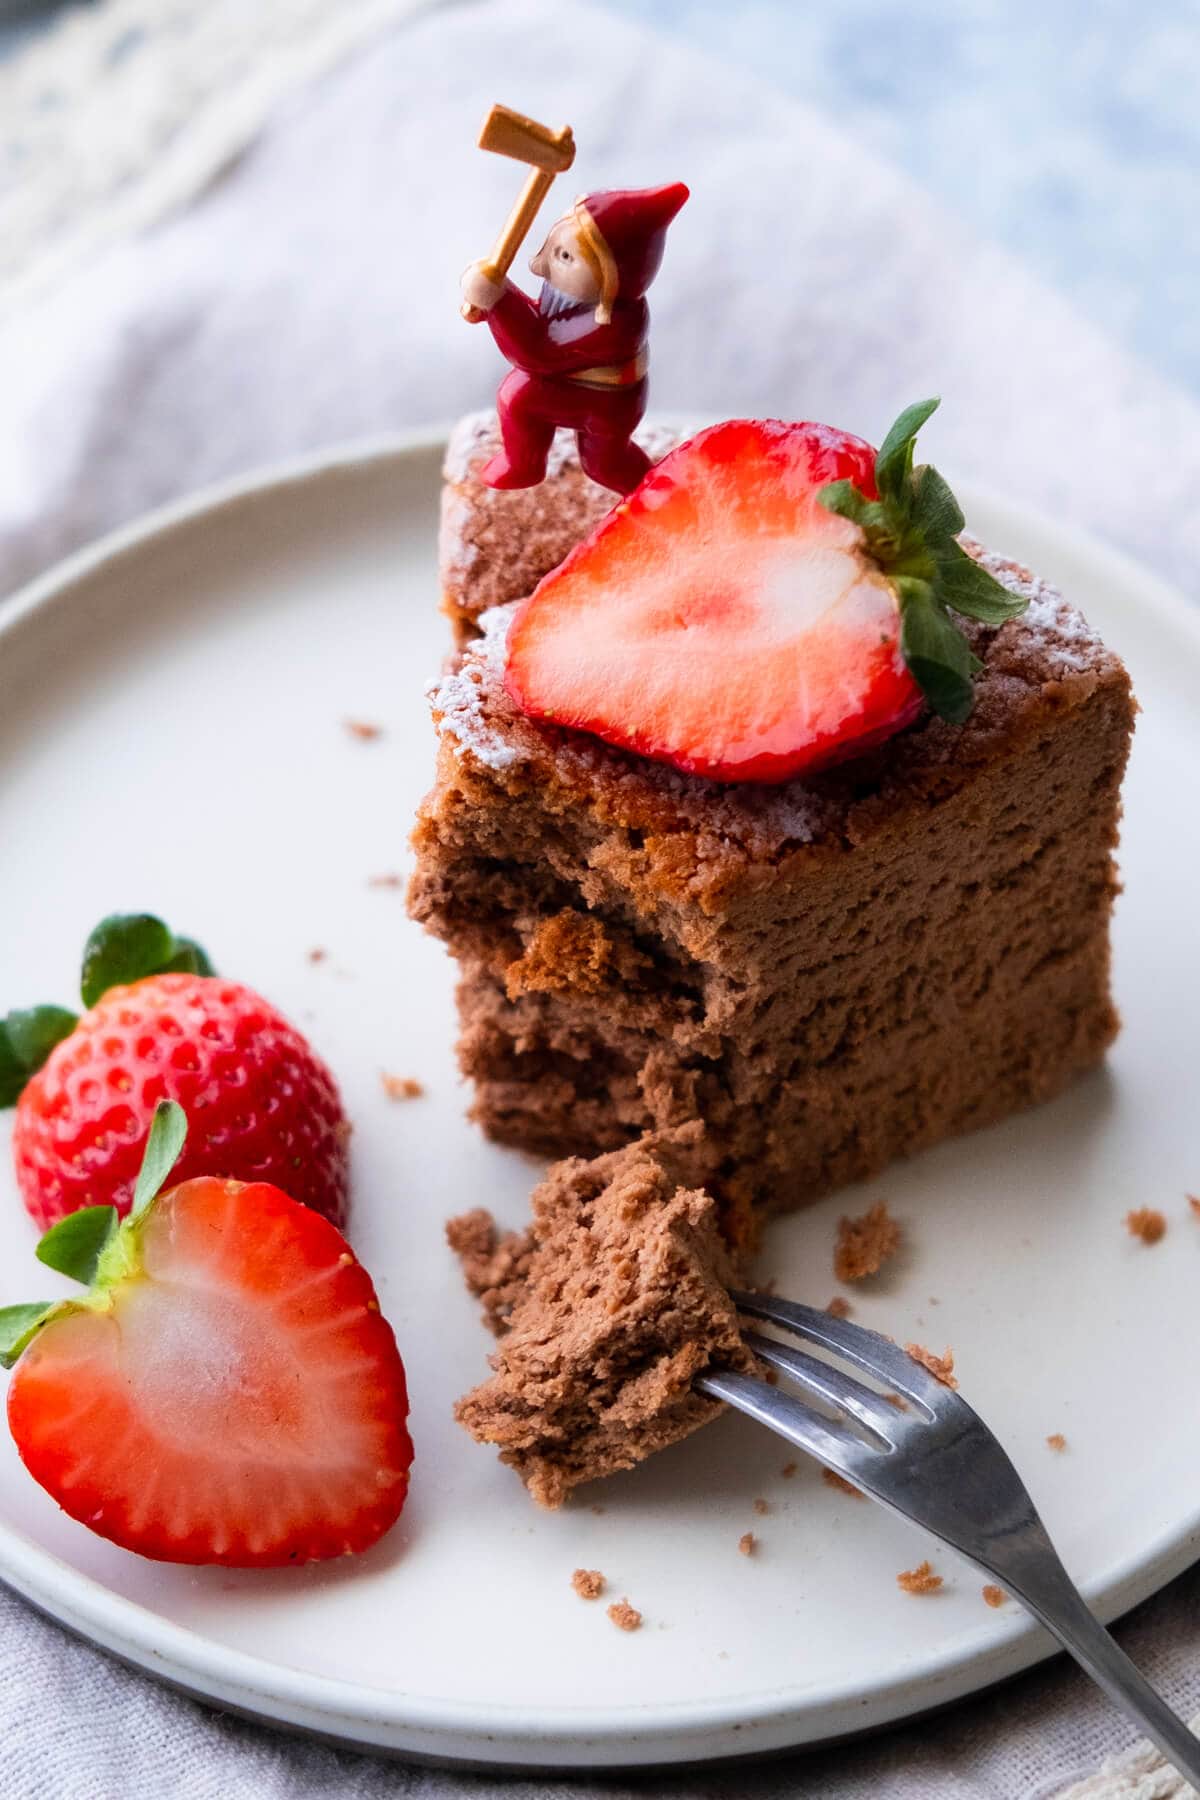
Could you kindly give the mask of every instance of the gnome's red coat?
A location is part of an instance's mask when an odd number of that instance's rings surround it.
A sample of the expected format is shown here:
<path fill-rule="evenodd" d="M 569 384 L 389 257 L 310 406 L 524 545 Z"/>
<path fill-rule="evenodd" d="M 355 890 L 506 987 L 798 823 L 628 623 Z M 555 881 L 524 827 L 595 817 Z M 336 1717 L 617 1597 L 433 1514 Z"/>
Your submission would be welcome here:
<path fill-rule="evenodd" d="M 645 346 L 650 314 L 645 299 L 616 299 L 609 324 L 597 324 L 593 305 L 582 303 L 552 317 L 542 315 L 535 300 L 509 283 L 506 290 L 487 315 L 497 345 L 516 370 L 534 376 L 550 377 L 583 371 L 592 367 L 618 365 L 634 359 Z"/>
<path fill-rule="evenodd" d="M 536 302 L 510 284 L 487 316 L 494 338 L 514 369 L 498 389 L 497 404 L 512 485 L 532 485 L 543 478 L 547 453 L 558 426 L 577 431 L 582 468 L 596 481 L 621 493 L 632 491 L 650 466 L 647 457 L 630 439 L 646 408 L 646 377 L 632 376 L 625 384 L 602 388 L 580 385 L 563 378 L 593 368 L 632 365 L 645 346 L 649 315 L 644 299 L 615 300 L 610 323 L 597 324 L 592 304 L 581 304 L 550 318 L 541 313 Z"/>
<path fill-rule="evenodd" d="M 650 314 L 643 296 L 658 269 L 668 226 L 689 195 L 683 183 L 673 183 L 657 189 L 608 191 L 586 196 L 575 207 L 586 209 L 585 223 L 598 241 L 605 270 L 602 303 L 568 303 L 548 311 L 509 282 L 487 316 L 495 341 L 514 368 L 498 390 L 497 403 L 504 448 L 482 471 L 484 481 L 501 488 L 534 485 L 544 477 L 548 453 L 557 427 L 576 431 L 582 468 L 596 481 L 624 495 L 636 487 L 650 466 L 648 456 L 630 440 L 646 406 L 645 348 Z"/>

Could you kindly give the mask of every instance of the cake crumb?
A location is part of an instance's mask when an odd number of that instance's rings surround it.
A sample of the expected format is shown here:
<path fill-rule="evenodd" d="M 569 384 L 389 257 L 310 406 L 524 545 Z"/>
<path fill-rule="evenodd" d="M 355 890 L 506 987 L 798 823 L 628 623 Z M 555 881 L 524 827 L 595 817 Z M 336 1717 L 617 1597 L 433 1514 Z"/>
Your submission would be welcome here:
<path fill-rule="evenodd" d="M 404 885 L 403 876 L 396 872 L 387 872 L 382 874 L 375 875 L 368 877 L 368 886 L 372 888 L 387 889 L 401 889 Z"/>
<path fill-rule="evenodd" d="M 934 1572 L 931 1563 L 925 1559 L 915 1569 L 898 1573 L 895 1580 L 904 1592 L 916 1595 L 928 1594 L 938 1591 L 943 1585 L 943 1578 Z"/>
<path fill-rule="evenodd" d="M 894 1255 L 900 1244 L 900 1226 L 891 1218 L 885 1201 L 879 1201 L 864 1214 L 856 1218 L 843 1216 L 839 1222 L 834 1253 L 834 1273 L 839 1282 L 859 1281 L 878 1272 L 884 1262 Z"/>
<path fill-rule="evenodd" d="M 630 1632 L 638 1630 L 643 1622 L 643 1615 L 627 1601 L 626 1597 L 619 1602 L 615 1602 L 608 1607 L 607 1616 L 621 1631 Z"/>
<path fill-rule="evenodd" d="M 748 1557 L 754 1554 L 757 1548 L 758 1540 L 753 1532 L 747 1531 L 739 1538 L 738 1549 L 741 1554 Z"/>
<path fill-rule="evenodd" d="M 388 1099 L 399 1100 L 421 1097 L 425 1092 L 423 1084 L 415 1078 L 386 1073 L 381 1073 L 381 1084 Z"/>
<path fill-rule="evenodd" d="M 996 1609 L 1004 1605 L 1007 1599 L 1005 1591 L 1000 1587 L 994 1584 L 985 1584 L 981 1590 L 984 1601 L 991 1608 Z"/>
<path fill-rule="evenodd" d="M 781 1471 L 783 1478 L 788 1479 L 792 1478 L 797 1473 L 798 1465 L 796 1461 L 791 1461 L 784 1465 Z"/>
<path fill-rule="evenodd" d="M 1067 1447 L 1067 1440 L 1060 1431 L 1047 1436 L 1045 1441 L 1048 1447 L 1057 1453 L 1063 1453 Z"/>
<path fill-rule="evenodd" d="M 850 1315 L 851 1309 L 849 1302 L 843 1297 L 835 1294 L 830 1300 L 824 1310 L 831 1317 L 844 1319 Z"/>
<path fill-rule="evenodd" d="M 1160 1211 L 1150 1208 L 1140 1208 L 1129 1212 L 1125 1219 L 1126 1228 L 1132 1236 L 1139 1238 L 1144 1245 L 1152 1245 L 1160 1241 L 1166 1233 L 1166 1219 Z"/>
<path fill-rule="evenodd" d="M 753 1502 L 753 1509 L 757 1515 L 764 1516 L 769 1514 L 771 1509 L 768 1501 L 762 1497 L 756 1497 Z"/>
<path fill-rule="evenodd" d="M 324 947 L 314 947 L 307 952 L 307 959 L 310 963 L 315 965 L 324 962 L 328 957 L 329 952 Z"/>
<path fill-rule="evenodd" d="M 822 1468 L 822 1479 L 829 1486 L 849 1496 L 856 1498 L 865 1498 L 864 1493 L 839 1473 L 829 1468 Z"/>
<path fill-rule="evenodd" d="M 907 1412 L 909 1408 L 908 1401 L 900 1394 L 895 1391 L 882 1393 L 881 1398 L 899 1412 Z"/>
<path fill-rule="evenodd" d="M 379 724 L 358 719 L 346 719 L 344 722 L 346 731 L 357 740 L 367 742 L 375 741 L 383 735 L 383 728 Z"/>
<path fill-rule="evenodd" d="M 587 1600 L 593 1600 L 599 1598 L 603 1592 L 606 1584 L 604 1575 L 600 1571 L 577 1568 L 571 1578 L 571 1584 L 576 1594 Z"/>
<path fill-rule="evenodd" d="M 508 965 L 505 977 L 508 998 L 514 1002 L 523 993 L 598 993 L 607 979 L 613 946 L 600 920 L 569 907 L 537 923 L 521 955 Z"/>
<path fill-rule="evenodd" d="M 941 1383 L 952 1389 L 957 1389 L 959 1384 L 954 1374 L 954 1359 L 952 1349 L 948 1346 L 941 1358 L 919 1344 L 910 1343 L 905 1346 L 906 1352 L 913 1360 L 925 1368 Z"/>
<path fill-rule="evenodd" d="M 1200 1219 L 1200 1197 L 1194 1196 L 1189 1194 L 1186 1197 L 1188 1201 L 1189 1207 L 1193 1215 Z"/>
<path fill-rule="evenodd" d="M 445 1231 L 447 1243 L 458 1258 L 468 1290 L 482 1302 L 484 1323 L 498 1338 L 506 1332 L 511 1311 L 526 1282 L 532 1250 L 530 1233 L 501 1232 L 487 1209 L 477 1208 L 447 1221 Z"/>

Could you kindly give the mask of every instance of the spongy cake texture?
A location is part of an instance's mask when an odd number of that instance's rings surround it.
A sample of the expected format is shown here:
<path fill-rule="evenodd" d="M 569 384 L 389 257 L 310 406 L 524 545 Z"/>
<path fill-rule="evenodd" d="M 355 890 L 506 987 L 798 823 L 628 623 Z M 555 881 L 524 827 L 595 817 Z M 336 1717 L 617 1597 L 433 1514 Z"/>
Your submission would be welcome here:
<path fill-rule="evenodd" d="M 464 653 L 430 695 L 440 743 L 436 783 L 418 818 L 412 909 L 460 961 L 461 1064 L 475 1086 L 475 1118 L 497 1139 L 550 1155 L 596 1154 L 699 1117 L 706 1122 L 704 1180 L 718 1197 L 729 1239 L 748 1243 L 764 1210 L 796 1206 L 917 1150 L 1048 1098 L 1102 1057 L 1118 1026 L 1109 991 L 1109 934 L 1120 790 L 1135 710 L 1125 669 L 1073 606 L 1021 565 L 963 542 L 1030 605 L 1018 620 L 970 633 L 983 665 L 972 719 L 958 727 L 928 716 L 882 747 L 841 767 L 772 788 L 718 785 L 522 717 L 502 686 L 508 608 L 542 573 L 486 537 L 492 503 L 470 473 L 492 441 L 487 420 L 475 423 L 452 485 L 455 504 L 473 509 L 472 595 L 491 609 L 463 612 Z M 580 503 L 578 470 L 562 457 L 536 501 L 558 556 L 595 520 Z"/>

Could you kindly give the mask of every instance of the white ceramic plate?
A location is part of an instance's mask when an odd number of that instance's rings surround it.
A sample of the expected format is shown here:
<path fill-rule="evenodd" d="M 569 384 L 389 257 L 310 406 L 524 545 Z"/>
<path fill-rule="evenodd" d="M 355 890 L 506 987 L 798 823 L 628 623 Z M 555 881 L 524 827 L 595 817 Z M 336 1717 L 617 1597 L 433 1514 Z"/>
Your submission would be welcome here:
<path fill-rule="evenodd" d="M 1014 1606 L 989 1611 L 976 1572 L 936 1551 L 947 1589 L 916 1600 L 894 1581 L 932 1548 L 915 1529 L 823 1485 L 813 1465 L 784 1480 L 785 1447 L 733 1416 L 553 1516 L 536 1511 L 513 1475 L 451 1423 L 451 1401 L 483 1373 L 487 1342 L 441 1238 L 445 1216 L 482 1201 L 515 1223 L 538 1170 L 468 1127 L 452 1054 L 452 966 L 406 917 L 401 894 L 368 878 L 407 869 L 409 821 L 431 775 L 434 746 L 421 688 L 445 652 L 433 552 L 440 443 L 429 438 L 304 466 L 161 516 L 67 565 L 0 612 L 0 834 L 4 869 L 0 1005 L 71 999 L 81 940 L 104 911 L 151 908 L 204 941 L 222 969 L 257 986 L 307 1027 L 339 1075 L 356 1126 L 354 1238 L 397 1331 L 410 1376 L 418 1457 L 410 1505 L 393 1536 L 360 1562 L 274 1575 L 164 1568 L 123 1554 L 62 1515 L 0 1443 L 0 1577 L 97 1643 L 196 1692 L 272 1719 L 410 1753 L 502 1765 L 626 1765 L 766 1751 L 862 1730 L 951 1700 L 1047 1655 L 1049 1642 Z M 1200 1548 L 1200 1423 L 1188 1398 L 1199 1342 L 1200 1222 L 1188 1217 L 1184 1191 L 1200 1189 L 1195 1067 L 1200 990 L 1195 919 L 1200 876 L 1200 631 L 1181 601 L 1112 553 L 982 494 L 965 494 L 972 528 L 1060 581 L 1128 659 L 1144 709 L 1129 777 L 1115 974 L 1126 1027 L 1108 1067 L 1044 1111 L 939 1150 L 773 1227 L 764 1264 L 785 1293 L 825 1303 L 836 1218 L 883 1194 L 908 1232 L 903 1264 L 855 1308 L 863 1322 L 955 1352 L 964 1388 L 1013 1452 L 1071 1569 L 1103 1616 L 1114 1617 L 1184 1567 Z M 4 1156 L 0 1156 L 0 1304 L 35 1296 L 48 1286 Z M 642 1632 L 626 1636 L 569 1588 L 575 1566 L 599 1567 L 646 1615 Z M 1122 1215 L 1141 1203 L 1165 1208 L 1171 1231 L 1153 1250 L 1127 1236 Z M 420 1076 L 428 1096 L 398 1105 L 381 1094 L 381 1070 Z M 343 729 L 347 717 L 381 722 L 387 735 L 365 744 Z M 748 1560 L 736 1544 L 753 1527 L 762 1549 Z M 1043 1440 L 1061 1430 L 1071 1447 L 1055 1456 Z"/>

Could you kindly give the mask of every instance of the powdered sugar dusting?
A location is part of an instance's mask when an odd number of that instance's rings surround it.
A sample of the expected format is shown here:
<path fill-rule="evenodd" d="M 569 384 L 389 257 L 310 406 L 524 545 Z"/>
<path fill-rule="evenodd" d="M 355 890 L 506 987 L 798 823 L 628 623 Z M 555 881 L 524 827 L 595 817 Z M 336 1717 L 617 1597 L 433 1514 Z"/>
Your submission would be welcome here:
<path fill-rule="evenodd" d="M 531 749 L 526 739 L 531 727 L 513 709 L 502 686 L 508 628 L 515 607 L 511 605 L 486 611 L 479 620 L 482 636 L 474 642 L 459 668 L 431 683 L 428 692 L 432 713 L 442 732 L 455 740 L 480 763 L 498 772 L 525 760 Z"/>
<path fill-rule="evenodd" d="M 478 557 L 478 547 L 469 539 L 468 530 L 474 511 L 467 497 L 456 488 L 448 484 L 442 488 L 438 541 L 439 567 L 443 580 L 466 571 Z"/>
<path fill-rule="evenodd" d="M 1047 674 L 1051 678 L 1090 671 L 1111 658 L 1102 640 L 1078 609 L 1066 602 L 1058 589 L 1024 565 L 980 545 L 976 540 L 964 535 L 963 547 L 1008 590 L 1029 603 L 1018 621 L 1018 629 L 1037 638 Z"/>
<path fill-rule="evenodd" d="M 465 415 L 457 422 L 449 437 L 443 463 L 442 473 L 445 483 L 459 485 L 465 483 L 483 454 L 494 448 L 497 434 L 497 417 L 493 410 L 480 410 Z"/>
<path fill-rule="evenodd" d="M 569 784 L 591 791 L 604 781 L 616 781 L 630 799 L 636 789 L 644 798 L 670 802 L 684 822 L 701 834 L 696 853 L 703 860 L 706 842 L 714 855 L 731 841 L 753 846 L 814 843 L 827 834 L 839 810 L 832 798 L 799 780 L 780 786 L 725 786 L 622 751 L 584 733 L 564 733 L 541 727 L 521 713 L 503 688 L 507 638 L 516 602 L 486 610 L 478 621 L 482 635 L 467 647 L 460 668 L 431 682 L 427 691 L 431 710 L 443 737 L 453 740 L 456 752 L 497 773 L 531 762 L 552 760 L 557 773 Z"/>

